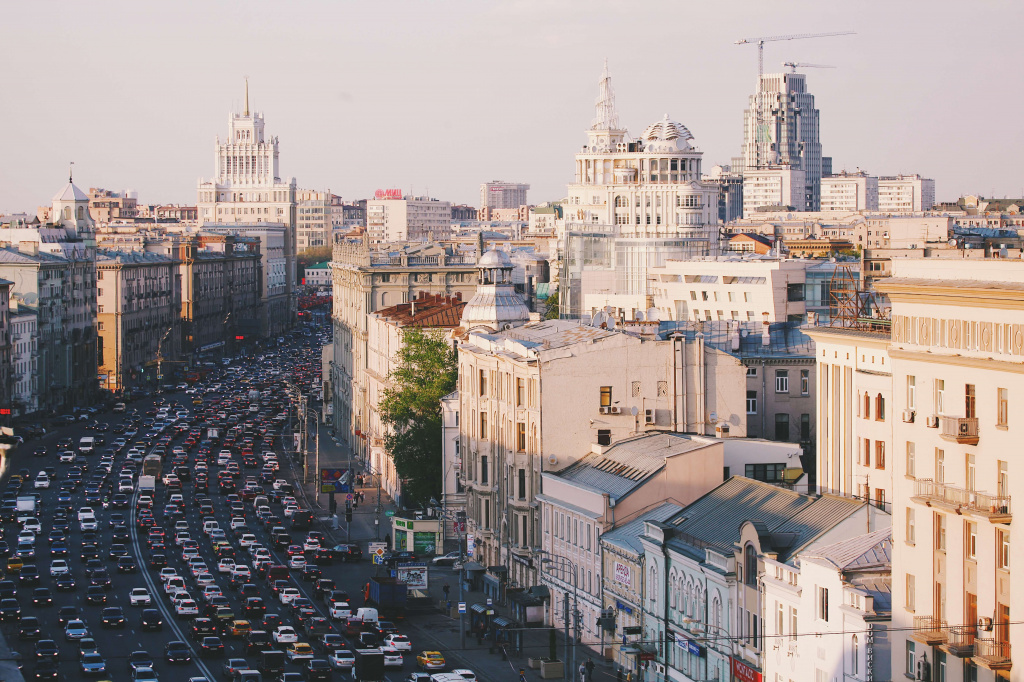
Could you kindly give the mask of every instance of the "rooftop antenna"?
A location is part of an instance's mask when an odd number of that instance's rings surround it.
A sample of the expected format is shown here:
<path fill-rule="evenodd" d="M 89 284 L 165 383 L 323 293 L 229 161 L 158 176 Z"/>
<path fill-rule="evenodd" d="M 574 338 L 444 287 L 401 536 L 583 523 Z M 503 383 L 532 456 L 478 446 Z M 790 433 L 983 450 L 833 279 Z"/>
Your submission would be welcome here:
<path fill-rule="evenodd" d="M 248 78 L 249 77 L 245 76 L 245 104 L 244 111 L 243 115 L 247 117 L 250 115 L 249 106 Z"/>

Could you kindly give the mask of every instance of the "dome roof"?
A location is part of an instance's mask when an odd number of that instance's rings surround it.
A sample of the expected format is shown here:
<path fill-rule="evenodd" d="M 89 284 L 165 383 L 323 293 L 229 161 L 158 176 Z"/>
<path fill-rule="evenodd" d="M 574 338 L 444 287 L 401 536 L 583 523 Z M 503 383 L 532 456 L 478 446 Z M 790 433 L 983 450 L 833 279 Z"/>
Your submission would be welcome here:
<path fill-rule="evenodd" d="M 508 255 L 503 251 L 492 248 L 486 252 L 477 260 L 477 268 L 512 268 L 513 265 Z"/>
<path fill-rule="evenodd" d="M 689 130 L 682 124 L 670 119 L 668 114 L 665 114 L 662 120 L 656 122 L 648 127 L 644 132 L 642 138 L 648 141 L 663 141 L 680 139 L 684 141 L 694 140 L 693 136 Z"/>

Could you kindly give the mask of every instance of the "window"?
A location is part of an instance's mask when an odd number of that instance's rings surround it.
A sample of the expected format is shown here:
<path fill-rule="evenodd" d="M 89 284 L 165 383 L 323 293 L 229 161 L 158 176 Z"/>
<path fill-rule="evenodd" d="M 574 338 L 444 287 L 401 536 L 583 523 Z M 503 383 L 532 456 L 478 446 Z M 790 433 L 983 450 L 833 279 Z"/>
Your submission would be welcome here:
<path fill-rule="evenodd" d="M 516 407 L 523 407 L 525 404 L 525 380 L 521 378 L 516 378 Z"/>
<path fill-rule="evenodd" d="M 1006 461 L 997 461 L 997 496 L 1001 497 L 1005 497 L 1009 495 L 1008 464 Z"/>
<path fill-rule="evenodd" d="M 997 567 L 1008 571 L 1010 567 L 1010 533 L 1004 530 L 997 530 Z"/>
<path fill-rule="evenodd" d="M 946 667 L 946 653 L 939 650 L 935 650 L 934 675 L 934 682 L 947 682 Z"/>
<path fill-rule="evenodd" d="M 775 393 L 789 393 L 789 379 L 788 370 L 775 370 Z"/>
<path fill-rule="evenodd" d="M 905 667 L 904 674 L 912 678 L 915 678 L 915 665 L 916 661 L 915 642 L 909 639 L 906 641 L 905 660 Z"/>
<path fill-rule="evenodd" d="M 974 522 L 965 521 L 965 530 L 964 534 L 965 542 L 965 557 L 970 560 L 977 560 L 977 524 Z"/>
<path fill-rule="evenodd" d="M 908 611 L 915 611 L 916 593 L 916 579 L 914 575 L 908 573 L 906 576 L 906 585 L 905 606 Z"/>
<path fill-rule="evenodd" d="M 484 455 L 481 458 L 481 463 L 480 478 L 481 484 L 485 485 L 489 484 L 489 475 L 488 456 Z"/>
<path fill-rule="evenodd" d="M 850 666 L 851 674 L 855 675 L 859 674 L 859 642 L 858 637 L 855 633 L 851 638 L 851 645 L 850 649 L 851 655 L 851 662 Z"/>
<path fill-rule="evenodd" d="M 748 478 L 760 481 L 772 483 L 780 482 L 784 480 L 785 464 L 780 463 L 774 464 L 745 464 L 745 468 L 744 475 Z"/>
<path fill-rule="evenodd" d="M 1004 388 L 997 388 L 997 425 L 1006 427 L 1008 424 L 1008 389 Z"/>
<path fill-rule="evenodd" d="M 885 421 L 885 401 L 883 396 L 880 393 L 876 395 L 875 402 L 875 420 L 880 421 Z"/>
<path fill-rule="evenodd" d="M 870 466 L 871 460 L 871 440 L 864 438 L 863 441 L 862 455 L 860 463 L 864 466 Z"/>
<path fill-rule="evenodd" d="M 885 442 L 880 440 L 875 442 L 875 469 L 885 469 Z"/>
<path fill-rule="evenodd" d="M 906 510 L 906 542 L 912 545 L 916 544 L 915 509 L 908 507 Z"/>
<path fill-rule="evenodd" d="M 967 489 L 973 492 L 976 488 L 976 455 L 972 453 L 965 454 L 965 478 Z"/>
<path fill-rule="evenodd" d="M 748 543 L 744 548 L 744 581 L 747 586 L 757 586 L 757 555 L 753 545 Z"/>
<path fill-rule="evenodd" d="M 823 587 L 817 587 L 817 602 L 816 606 L 817 616 L 818 620 L 828 621 L 829 615 L 828 589 Z"/>
<path fill-rule="evenodd" d="M 597 441 L 598 445 L 610 445 L 611 441 L 611 429 L 599 429 L 597 433 Z"/>
<path fill-rule="evenodd" d="M 935 452 L 935 479 L 937 483 L 945 483 L 945 467 L 944 450 L 937 448 Z"/>
<path fill-rule="evenodd" d="M 800 440 L 805 443 L 809 442 L 811 438 L 810 433 L 810 414 L 801 414 L 800 431 Z"/>
<path fill-rule="evenodd" d="M 487 414 L 481 410 L 480 415 L 480 439 L 487 439 Z"/>
<path fill-rule="evenodd" d="M 934 534 L 934 547 L 936 551 L 946 552 L 946 515 L 940 512 L 935 512 L 933 516 Z"/>
<path fill-rule="evenodd" d="M 487 387 L 488 389 L 487 383 L 488 379 L 486 370 L 481 369 L 479 372 L 479 396 L 487 396 L 488 394 Z"/>
<path fill-rule="evenodd" d="M 935 382 L 935 410 L 936 414 L 943 414 L 944 408 L 944 392 L 945 384 L 944 380 L 938 379 Z"/>
<path fill-rule="evenodd" d="M 908 441 L 906 444 L 906 467 L 905 476 L 916 477 L 916 464 L 915 460 L 916 456 L 916 444 Z"/>
<path fill-rule="evenodd" d="M 526 470 L 522 468 L 518 470 L 518 499 L 522 500 L 527 498 L 526 491 Z"/>
<path fill-rule="evenodd" d="M 800 370 L 800 391 L 801 395 L 809 395 L 809 370 Z"/>
<path fill-rule="evenodd" d="M 600 407 L 610 407 L 612 404 L 612 386 L 602 386 L 600 389 Z"/>
<path fill-rule="evenodd" d="M 916 405 L 916 376 L 907 376 L 907 409 L 915 409 Z"/>
<path fill-rule="evenodd" d="M 757 390 L 748 390 L 746 393 L 746 414 L 757 414 Z"/>
<path fill-rule="evenodd" d="M 785 413 L 779 413 L 775 415 L 775 436 L 774 440 L 779 441 L 788 442 L 790 438 L 789 421 L 789 414 Z"/>
<path fill-rule="evenodd" d="M 517 451 L 522 452 L 526 451 L 526 424 L 522 422 L 516 423 L 517 434 L 516 438 L 517 442 Z"/>
<path fill-rule="evenodd" d="M 885 510 L 885 493 L 884 489 L 880 488 L 875 488 L 875 496 L 876 506 L 881 509 Z"/>
<path fill-rule="evenodd" d="M 974 384 L 965 384 L 965 417 L 970 418 L 976 417 L 976 389 Z"/>

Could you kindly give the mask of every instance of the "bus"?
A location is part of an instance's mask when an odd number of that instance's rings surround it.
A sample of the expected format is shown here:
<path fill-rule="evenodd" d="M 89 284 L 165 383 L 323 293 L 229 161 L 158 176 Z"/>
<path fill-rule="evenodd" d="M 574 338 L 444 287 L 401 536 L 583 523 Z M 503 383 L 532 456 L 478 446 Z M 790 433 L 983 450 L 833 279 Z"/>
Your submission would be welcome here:
<path fill-rule="evenodd" d="M 157 478 L 160 478 L 162 474 L 162 458 L 158 455 L 151 454 L 146 456 L 143 460 L 142 465 L 142 475 L 153 476 Z"/>

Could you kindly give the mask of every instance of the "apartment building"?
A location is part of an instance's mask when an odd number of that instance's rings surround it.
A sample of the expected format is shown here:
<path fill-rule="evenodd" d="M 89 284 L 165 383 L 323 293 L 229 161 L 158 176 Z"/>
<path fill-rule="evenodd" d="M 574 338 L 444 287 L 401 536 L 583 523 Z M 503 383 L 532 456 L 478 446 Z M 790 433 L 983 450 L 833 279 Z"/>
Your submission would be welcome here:
<path fill-rule="evenodd" d="M 297 190 L 296 195 L 296 206 L 295 210 L 296 226 L 296 253 L 312 248 L 330 246 L 333 229 L 333 216 L 332 199 L 336 197 L 329 191 Z"/>
<path fill-rule="evenodd" d="M 403 196 L 399 198 L 376 198 L 368 201 L 366 208 L 366 230 L 372 245 L 388 245 L 410 241 L 414 242 L 435 241 L 447 238 L 451 230 L 451 203 L 426 197 Z"/>
<path fill-rule="evenodd" d="M 821 178 L 821 211 L 853 212 L 878 210 L 878 178 L 870 175 L 863 171 L 849 173 L 845 172 Z"/>
<path fill-rule="evenodd" d="M 790 167 L 766 167 L 746 170 L 743 176 L 743 217 L 746 218 L 770 208 L 792 211 L 803 211 L 808 209 L 807 200 L 808 183 L 806 173 L 802 170 Z"/>
<path fill-rule="evenodd" d="M 878 210 L 883 213 L 906 213 L 926 211 L 931 210 L 935 204 L 935 180 L 924 178 L 918 174 L 908 175 L 901 175 L 894 176 L 884 176 L 878 178 Z"/>
<path fill-rule="evenodd" d="M 1024 650 L 1024 630 L 1012 626 L 1024 609 L 1023 591 L 1012 587 L 1012 570 L 1024 541 L 1013 534 L 1011 499 L 1024 495 L 1015 454 L 1019 427 L 1013 419 L 1016 401 L 1024 392 L 1024 296 L 1024 263 L 1014 260 L 964 261 L 953 269 L 945 259 L 894 259 L 891 277 L 875 284 L 892 303 L 892 337 L 888 353 L 892 362 L 895 456 L 893 475 L 893 677 L 918 674 L 927 664 L 936 679 L 958 682 L 1012 678 L 1012 652 Z"/>
<path fill-rule="evenodd" d="M 38 321 L 39 315 L 38 311 L 16 303 L 10 310 L 11 347 L 11 367 L 10 372 L 11 398 L 10 402 L 13 416 L 19 416 L 34 413 L 39 409 L 40 400 L 39 395 Z"/>
<path fill-rule="evenodd" d="M 89 214 L 94 222 L 105 224 L 115 220 L 132 220 L 140 216 L 137 204 L 137 193 L 129 190 L 121 192 L 116 192 L 99 188 L 89 188 Z"/>
<path fill-rule="evenodd" d="M 499 209 L 517 209 L 521 206 L 528 205 L 527 196 L 530 185 L 525 183 L 515 183 L 496 180 L 480 184 L 480 203 L 481 211 Z"/>

